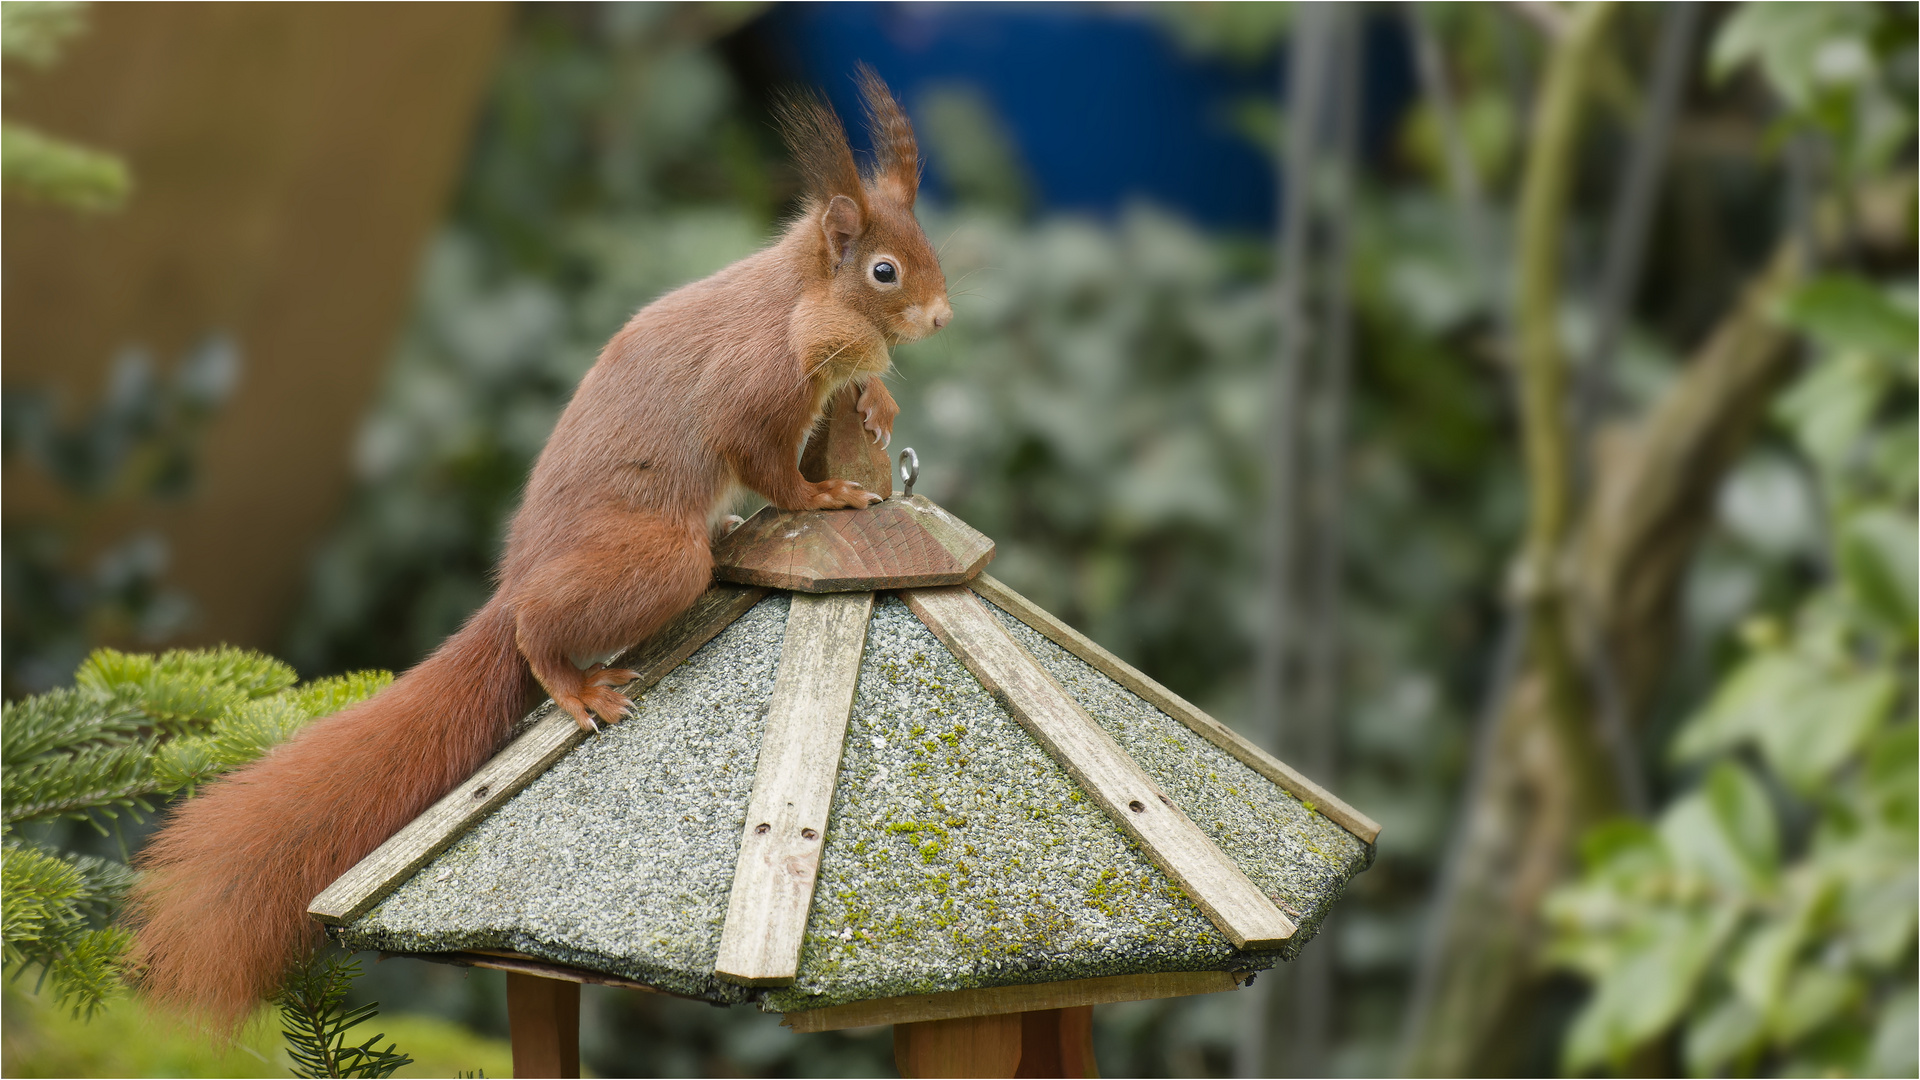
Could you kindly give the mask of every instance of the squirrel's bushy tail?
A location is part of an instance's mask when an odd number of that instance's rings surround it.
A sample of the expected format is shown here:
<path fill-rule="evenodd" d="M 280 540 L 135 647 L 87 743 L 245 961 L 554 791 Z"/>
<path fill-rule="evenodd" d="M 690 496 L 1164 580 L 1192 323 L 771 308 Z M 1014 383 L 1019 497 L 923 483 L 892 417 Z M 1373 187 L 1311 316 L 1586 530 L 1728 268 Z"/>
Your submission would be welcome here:
<path fill-rule="evenodd" d="M 496 596 L 435 652 L 372 699 L 314 723 L 258 760 L 212 783 L 178 808 L 137 860 L 143 872 L 129 908 L 136 933 L 134 959 L 142 985 L 158 1002 L 230 1031 L 276 990 L 290 965 L 305 960 L 319 933 L 305 911 L 315 895 L 481 765 L 506 737 L 524 706 L 531 678 L 515 646 L 514 619 Z"/>

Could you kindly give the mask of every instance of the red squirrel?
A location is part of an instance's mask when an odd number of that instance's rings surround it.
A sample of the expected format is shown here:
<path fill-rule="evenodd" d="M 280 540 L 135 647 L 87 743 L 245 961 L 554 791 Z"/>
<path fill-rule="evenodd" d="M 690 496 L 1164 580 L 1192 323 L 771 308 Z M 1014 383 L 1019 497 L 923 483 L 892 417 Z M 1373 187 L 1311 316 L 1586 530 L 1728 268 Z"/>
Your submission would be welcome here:
<path fill-rule="evenodd" d="M 799 451 L 832 393 L 860 382 L 859 412 L 876 441 L 888 440 L 897 407 L 878 376 L 890 366 L 889 346 L 929 336 L 952 318 L 943 273 L 913 211 L 919 180 L 919 156 L 909 120 L 883 83 L 864 66 L 860 74 L 875 156 L 863 177 L 837 115 L 813 97 L 793 99 L 780 109 L 783 132 L 804 180 L 803 210 L 770 247 L 644 307 L 609 341 L 580 385 L 535 464 L 497 569 L 497 590 L 454 636 L 374 698 L 324 719 L 181 805 L 138 858 L 143 873 L 130 905 L 140 982 L 158 1002 L 230 1031 L 316 946 L 317 928 L 304 913 L 312 897 L 473 772 L 504 743 L 538 685 L 585 730 L 624 719 L 634 707 L 618 687 L 636 676 L 600 663 L 646 638 L 696 601 L 711 581 L 710 524 L 744 485 L 784 510 L 865 508 L 881 497 L 847 480 L 806 481 L 798 470 Z"/>

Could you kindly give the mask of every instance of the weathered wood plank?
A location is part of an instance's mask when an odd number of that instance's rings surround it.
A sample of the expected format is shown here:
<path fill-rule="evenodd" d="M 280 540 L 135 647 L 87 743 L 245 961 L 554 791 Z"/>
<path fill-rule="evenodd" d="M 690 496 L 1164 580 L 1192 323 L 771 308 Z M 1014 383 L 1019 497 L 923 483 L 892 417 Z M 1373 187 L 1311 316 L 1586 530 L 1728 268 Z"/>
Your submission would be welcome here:
<path fill-rule="evenodd" d="M 989 575 L 980 574 L 968 586 L 994 604 L 1180 722 L 1369 844 L 1375 842 L 1381 828 L 1377 823 L 1230 728 L 1123 661 L 1081 633 Z"/>
<path fill-rule="evenodd" d="M 722 979 L 753 986 L 785 985 L 795 978 L 874 597 L 872 592 L 793 596 L 758 760 L 715 970 Z"/>
<path fill-rule="evenodd" d="M 995 553 L 992 541 L 922 495 L 895 497 L 861 510 L 783 511 L 767 506 L 714 546 L 715 574 L 721 580 L 806 592 L 866 591 L 963 583 L 979 573 Z"/>
<path fill-rule="evenodd" d="M 326 924 L 343 925 L 364 913 L 477 822 L 514 795 L 587 737 L 570 717 L 547 704 L 541 707 L 547 713 L 461 784 L 340 877 L 310 903 L 308 914 Z M 630 697 L 647 689 L 764 597 L 765 589 L 718 583 L 707 591 L 695 604 L 652 638 L 626 655 L 626 666 L 641 677 L 623 688 Z"/>
<path fill-rule="evenodd" d="M 821 422 L 809 436 L 799 463 L 801 474 L 806 480 L 818 482 L 832 478 L 851 480 L 885 499 L 892 495 L 892 463 L 887 453 L 864 427 L 858 407 L 861 386 L 849 382 L 829 399 Z"/>
<path fill-rule="evenodd" d="M 1239 948 L 1276 948 L 1294 933 L 1294 924 L 1159 788 L 1129 755 L 1018 645 L 977 596 L 963 586 L 905 591 L 902 596 L 913 611 L 1110 815 Z"/>
<path fill-rule="evenodd" d="M 473 967 L 536 975 L 546 978 L 591 985 L 603 985 L 692 1000 L 703 1000 L 663 990 L 644 983 L 617 976 L 547 961 L 517 953 L 489 950 L 424 953 L 381 951 L 379 959 L 404 958 L 452 966 Z"/>
<path fill-rule="evenodd" d="M 1204 971 L 1136 974 L 1038 984 L 962 990 L 873 1000 L 783 1014 L 782 1024 L 800 1033 L 813 1033 L 864 1026 L 1003 1014 L 1116 1002 L 1188 996 L 1234 990 L 1246 977 L 1227 972 Z"/>

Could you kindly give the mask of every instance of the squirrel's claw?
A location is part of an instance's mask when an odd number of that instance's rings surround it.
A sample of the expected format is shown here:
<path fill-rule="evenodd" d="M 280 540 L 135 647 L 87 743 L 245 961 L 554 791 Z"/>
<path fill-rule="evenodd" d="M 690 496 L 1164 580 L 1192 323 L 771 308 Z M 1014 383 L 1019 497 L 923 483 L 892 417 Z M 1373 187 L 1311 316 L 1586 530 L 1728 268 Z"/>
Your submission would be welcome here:
<path fill-rule="evenodd" d="M 862 427 L 872 433 L 874 444 L 884 448 L 890 445 L 893 422 L 900 410 L 878 377 L 867 382 L 856 404 L 857 411 L 862 418 Z"/>
<path fill-rule="evenodd" d="M 602 731 L 602 724 L 616 724 L 638 713 L 638 707 L 629 697 L 605 683 L 589 681 L 577 696 L 556 694 L 554 701 L 572 717 L 581 730 L 596 734 Z M 607 673 L 608 681 L 634 676 L 635 673 L 623 670 L 613 670 Z"/>

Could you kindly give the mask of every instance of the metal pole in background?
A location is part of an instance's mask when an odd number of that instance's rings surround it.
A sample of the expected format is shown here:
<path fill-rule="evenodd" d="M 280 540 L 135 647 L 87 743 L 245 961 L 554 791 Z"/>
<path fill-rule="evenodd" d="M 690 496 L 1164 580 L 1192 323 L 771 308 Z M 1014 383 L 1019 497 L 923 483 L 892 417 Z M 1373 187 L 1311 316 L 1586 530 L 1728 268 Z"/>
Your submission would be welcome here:
<path fill-rule="evenodd" d="M 1439 863 L 1414 965 L 1397 1051 L 1403 1068 L 1406 1056 L 1434 1007 L 1439 983 L 1439 959 L 1445 952 L 1439 929 L 1449 924 L 1472 792 L 1478 790 L 1497 737 L 1500 710 L 1521 663 L 1522 645 L 1530 631 L 1527 609 L 1514 602 L 1511 590 L 1503 589 L 1500 625 L 1487 680 L 1473 718 L 1472 748 L 1453 825 Z M 1440 42 L 1421 4 L 1415 2 L 1404 9 L 1415 45 L 1417 68 L 1425 103 L 1434 110 L 1448 159 L 1449 185 L 1461 216 L 1462 236 L 1488 290 L 1488 302 L 1500 341 L 1509 341 L 1508 283 L 1501 252 L 1496 251 L 1485 194 L 1458 113 Z M 1510 95 L 1524 116 L 1532 91 L 1511 20 L 1498 20 L 1502 61 Z"/>
<path fill-rule="evenodd" d="M 1305 443 L 1304 510 L 1298 532 L 1302 537 L 1300 598 L 1313 632 L 1297 642 L 1302 671 L 1298 720 L 1282 728 L 1282 758 L 1324 783 L 1336 783 L 1338 763 L 1338 716 L 1343 671 L 1343 530 L 1346 438 L 1352 335 L 1349 280 L 1351 231 L 1362 79 L 1359 27 L 1353 6 L 1342 6 L 1335 31 L 1335 68 L 1330 73 L 1333 146 L 1322 166 L 1326 186 L 1321 210 L 1324 242 L 1324 276 L 1318 305 L 1320 333 L 1307 381 L 1309 411 L 1300 424 Z M 1339 1009 L 1335 943 L 1329 932 L 1332 915 L 1314 942 L 1279 972 L 1276 1028 L 1289 1036 L 1274 1056 L 1274 1075 L 1300 1077 L 1327 1076 Z"/>
<path fill-rule="evenodd" d="M 1414 49 L 1417 71 L 1424 101 L 1433 110 L 1446 163 L 1450 193 L 1458 206 L 1463 239 L 1488 294 L 1487 298 L 1496 311 L 1502 309 L 1505 292 L 1482 186 L 1459 116 L 1440 46 L 1422 3 L 1409 3 L 1402 8 Z"/>
<path fill-rule="evenodd" d="M 1652 86 L 1627 161 L 1611 215 L 1599 291 L 1596 301 L 1595 334 L 1576 391 L 1576 433 L 1584 452 L 1595 425 L 1610 403 L 1612 374 L 1617 347 L 1643 266 L 1648 228 L 1687 73 L 1690 48 L 1700 6 L 1693 0 L 1667 4 L 1652 73 Z M 1593 472 L 1590 453 L 1580 454 L 1588 480 Z"/>
<path fill-rule="evenodd" d="M 1307 3 L 1296 6 L 1290 37 L 1285 88 L 1280 235 L 1277 270 L 1278 340 L 1270 409 L 1271 468 L 1263 533 L 1267 544 L 1265 634 L 1257 652 L 1251 737 L 1269 750 L 1280 747 L 1291 711 L 1290 668 L 1293 658 L 1293 619 L 1301 411 L 1299 399 L 1314 336 L 1309 310 L 1309 261 L 1312 250 L 1312 195 L 1321 121 L 1336 28 L 1335 4 Z M 1276 971 L 1244 992 L 1242 1025 L 1235 1056 L 1235 1075 L 1246 1077 L 1268 1076 L 1269 1038 Z"/>

